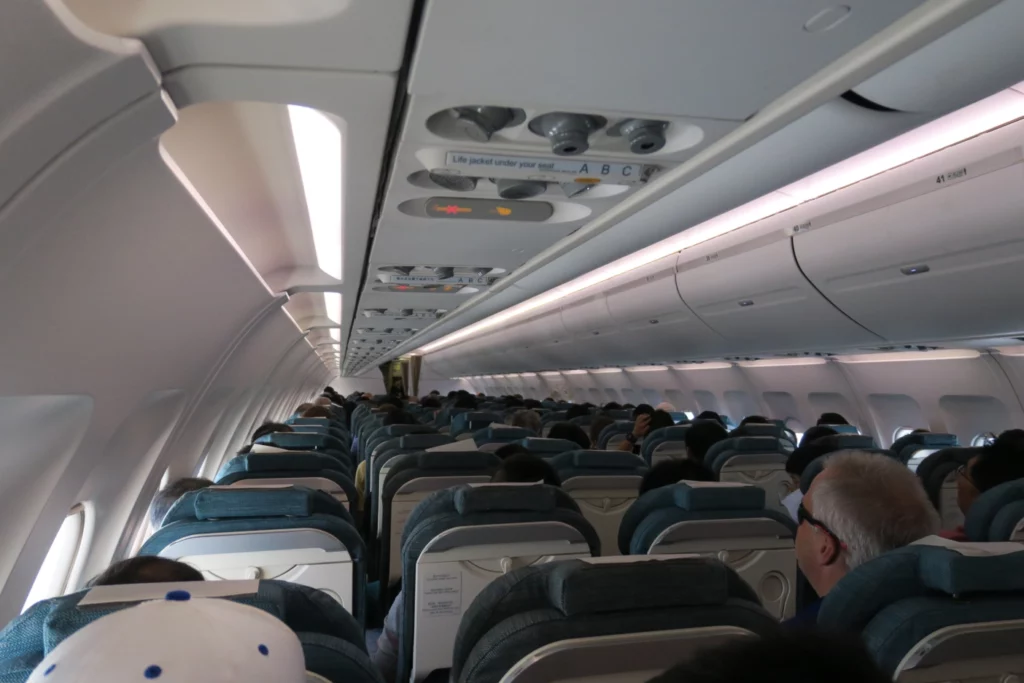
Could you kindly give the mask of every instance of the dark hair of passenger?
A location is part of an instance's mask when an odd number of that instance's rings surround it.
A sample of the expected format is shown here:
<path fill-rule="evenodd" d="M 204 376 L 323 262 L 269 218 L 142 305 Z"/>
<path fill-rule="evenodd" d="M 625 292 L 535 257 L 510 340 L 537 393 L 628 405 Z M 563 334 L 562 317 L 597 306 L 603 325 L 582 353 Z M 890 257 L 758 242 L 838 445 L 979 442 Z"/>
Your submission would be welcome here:
<path fill-rule="evenodd" d="M 689 458 L 703 464 L 708 450 L 715 444 L 727 438 L 728 434 L 724 427 L 717 420 L 704 419 L 694 421 L 685 433 L 684 440 Z"/>
<path fill-rule="evenodd" d="M 172 481 L 155 495 L 149 509 L 149 516 L 150 522 L 154 528 L 159 528 L 170 509 L 177 500 L 187 493 L 203 489 L 213 485 L 209 479 L 188 477 Z"/>
<path fill-rule="evenodd" d="M 525 407 L 525 404 L 523 400 L 514 396 L 509 396 L 504 399 L 504 407 L 509 408 Z"/>
<path fill-rule="evenodd" d="M 970 482 L 982 493 L 1001 484 L 1018 479 L 1024 479 L 1024 433 L 1020 430 L 1011 430 L 1019 434 L 1003 433 L 994 443 L 982 449 L 969 469 Z"/>
<path fill-rule="evenodd" d="M 404 404 L 402 400 L 396 396 L 392 395 L 388 395 L 380 400 L 381 407 L 386 404 L 392 405 L 400 410 L 404 408 Z"/>
<path fill-rule="evenodd" d="M 471 395 L 467 394 L 459 395 L 455 400 L 454 407 L 458 408 L 462 408 L 475 410 L 477 407 L 477 399 Z"/>
<path fill-rule="evenodd" d="M 429 392 L 429 396 L 434 396 L 439 397 L 441 394 L 441 392 L 437 390 L 433 390 Z"/>
<path fill-rule="evenodd" d="M 523 400 L 524 407 L 528 409 L 542 409 L 542 404 L 540 400 L 527 398 Z"/>
<path fill-rule="evenodd" d="M 448 399 L 452 399 L 457 397 L 458 396 L 458 392 L 454 390 L 448 392 L 447 397 Z"/>
<path fill-rule="evenodd" d="M 759 415 L 751 415 L 742 419 L 739 426 L 743 426 L 749 424 L 769 424 L 771 423 L 769 419 L 763 416 Z"/>
<path fill-rule="evenodd" d="M 613 401 L 605 404 L 602 408 L 602 410 L 621 410 L 622 406 L 618 403 Z"/>
<path fill-rule="evenodd" d="M 314 406 L 300 413 L 302 418 L 331 418 L 332 414 L 329 408 L 322 406 Z"/>
<path fill-rule="evenodd" d="M 283 423 L 271 422 L 265 422 L 253 432 L 251 441 L 254 442 L 263 436 L 274 433 L 290 433 L 294 431 L 291 426 Z"/>
<path fill-rule="evenodd" d="M 441 401 L 432 394 L 426 397 L 425 397 L 420 400 L 420 406 L 424 408 L 438 409 L 441 408 Z"/>
<path fill-rule="evenodd" d="M 494 452 L 497 457 L 503 460 L 517 454 L 533 455 L 526 447 L 514 442 L 503 445 L 496 450 Z"/>
<path fill-rule="evenodd" d="M 808 465 L 817 458 L 842 449 L 838 433 L 819 437 L 798 447 L 788 457 L 785 469 L 789 474 L 800 476 Z"/>
<path fill-rule="evenodd" d="M 709 482 L 716 481 L 714 474 L 700 462 L 688 458 L 686 459 L 674 459 L 663 461 L 649 470 L 644 476 L 640 485 L 639 496 L 646 492 L 682 481 L 694 481 Z"/>
<path fill-rule="evenodd" d="M 553 425 L 548 433 L 548 438 L 555 439 L 564 439 L 575 442 L 582 449 L 590 449 L 590 440 L 586 433 L 580 426 L 566 422 L 558 422 Z"/>
<path fill-rule="evenodd" d="M 616 421 L 608 415 L 598 415 L 592 422 L 589 429 L 589 436 L 592 448 L 599 448 L 599 441 L 602 431 L 607 427 Z"/>
<path fill-rule="evenodd" d="M 501 464 L 491 479 L 491 483 L 541 483 L 561 487 L 561 481 L 554 469 L 550 464 L 538 456 L 528 453 L 516 453 L 503 459 Z"/>
<path fill-rule="evenodd" d="M 714 411 L 709 410 L 705 410 L 696 416 L 695 420 L 705 420 L 707 419 L 714 420 L 725 426 L 725 421 L 720 414 Z"/>
<path fill-rule="evenodd" d="M 622 409 L 627 410 L 632 410 L 636 408 L 635 404 L 627 403 L 622 405 Z"/>
<path fill-rule="evenodd" d="M 649 683 L 746 683 L 750 681 L 761 683 L 889 683 L 891 679 L 877 667 L 857 634 L 845 634 L 789 629 L 759 638 L 734 639 L 719 646 L 698 650 L 696 654 L 646 682 Z"/>
<path fill-rule="evenodd" d="M 831 424 L 840 425 L 847 425 L 850 423 L 841 414 L 834 412 L 823 412 L 816 423 L 818 425 L 827 425 Z"/>
<path fill-rule="evenodd" d="M 204 577 L 199 571 L 187 564 L 157 556 L 142 556 L 127 559 L 113 564 L 89 582 L 89 587 L 155 583 L 166 583 L 203 581 Z"/>
<path fill-rule="evenodd" d="M 918 428 L 911 431 L 910 434 L 914 435 L 915 434 L 921 434 L 930 433 L 929 429 L 922 428 Z"/>
<path fill-rule="evenodd" d="M 403 411 L 395 410 L 387 413 L 382 416 L 381 421 L 382 426 L 401 425 L 417 425 L 421 423 L 412 415 Z"/>
<path fill-rule="evenodd" d="M 815 425 L 806 430 L 800 440 L 799 446 L 802 447 L 820 438 L 827 436 L 835 435 L 839 433 L 830 427 L 822 425 Z"/>
<path fill-rule="evenodd" d="M 314 404 L 306 402 L 308 403 L 303 403 L 298 406 L 294 412 L 300 415 L 305 411 L 315 406 Z"/>
<path fill-rule="evenodd" d="M 570 420 L 580 417 L 590 416 L 590 411 L 586 405 L 582 404 L 574 404 L 567 409 L 565 419 Z"/>
<path fill-rule="evenodd" d="M 652 415 L 655 411 L 653 406 L 644 403 L 636 406 L 633 410 L 632 416 L 634 420 L 641 415 Z"/>
<path fill-rule="evenodd" d="M 651 415 L 649 426 L 648 434 L 658 429 L 674 426 L 675 422 L 671 415 L 667 411 L 661 410 L 655 410 Z"/>

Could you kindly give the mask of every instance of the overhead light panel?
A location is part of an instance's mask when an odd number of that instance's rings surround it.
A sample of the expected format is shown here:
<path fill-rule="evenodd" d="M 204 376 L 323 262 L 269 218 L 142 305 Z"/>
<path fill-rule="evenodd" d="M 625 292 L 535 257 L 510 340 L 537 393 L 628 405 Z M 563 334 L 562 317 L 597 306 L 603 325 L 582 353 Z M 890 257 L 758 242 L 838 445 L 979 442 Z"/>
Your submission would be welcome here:
<path fill-rule="evenodd" d="M 664 371 L 668 369 L 666 366 L 653 366 L 639 366 L 627 367 L 625 370 L 628 372 L 641 372 L 660 371 Z"/>
<path fill-rule="evenodd" d="M 737 364 L 741 367 L 746 368 L 785 367 L 821 365 L 827 364 L 827 359 L 819 357 L 804 357 L 802 358 L 786 358 L 768 359 L 749 361 L 742 361 Z"/>
<path fill-rule="evenodd" d="M 341 324 L 342 318 L 342 294 L 335 292 L 325 292 L 324 297 L 327 316 L 331 321 L 337 324 Z M 340 330 L 339 337 L 340 339 Z"/>
<path fill-rule="evenodd" d="M 1011 88 L 902 135 L 781 189 L 770 193 L 655 244 L 592 271 L 554 289 L 452 333 L 422 347 L 421 352 L 430 353 L 472 336 L 522 317 L 531 312 L 630 271 L 759 221 L 798 205 L 940 150 L 1024 117 L 1024 94 Z"/>
<path fill-rule="evenodd" d="M 884 352 L 880 353 L 847 355 L 835 357 L 838 362 L 848 364 L 903 362 L 925 361 L 932 360 L 950 360 L 973 359 L 980 357 L 980 352 L 972 349 L 938 349 L 936 350 Z"/>
<path fill-rule="evenodd" d="M 619 373 L 624 371 L 620 368 L 600 368 L 588 371 L 592 374 L 606 374 Z"/>
<path fill-rule="evenodd" d="M 342 277 L 342 133 L 329 117 L 314 109 L 289 104 L 288 111 L 306 202 L 318 265 L 323 272 L 339 281 Z"/>
<path fill-rule="evenodd" d="M 731 362 L 704 362 L 702 363 L 697 363 L 681 365 L 673 365 L 671 369 L 679 371 L 708 370 L 719 369 L 728 369 L 733 367 Z"/>

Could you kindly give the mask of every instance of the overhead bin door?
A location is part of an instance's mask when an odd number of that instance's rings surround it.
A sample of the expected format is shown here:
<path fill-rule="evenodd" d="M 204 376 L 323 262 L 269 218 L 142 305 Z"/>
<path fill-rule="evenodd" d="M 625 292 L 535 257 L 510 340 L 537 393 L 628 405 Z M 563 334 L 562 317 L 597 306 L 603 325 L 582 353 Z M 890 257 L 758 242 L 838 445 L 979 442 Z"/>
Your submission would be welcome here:
<path fill-rule="evenodd" d="M 921 341 L 1024 333 L 1024 308 L 1020 296 L 1024 282 L 1024 166 L 1020 162 L 1020 150 L 1016 151 L 932 177 L 885 197 L 872 200 L 811 222 L 809 231 L 793 238 L 797 259 L 806 276 L 840 309 L 866 327 L 892 341 Z M 1002 162 L 1003 168 L 984 172 Z"/>
<path fill-rule="evenodd" d="M 708 326 L 724 336 L 724 353 L 795 351 L 876 342 L 878 338 L 847 318 L 818 293 L 802 275 L 794 262 L 790 241 L 780 230 L 768 243 L 742 245 L 734 251 L 706 254 L 678 265 L 676 279 L 679 292 L 686 303 Z"/>

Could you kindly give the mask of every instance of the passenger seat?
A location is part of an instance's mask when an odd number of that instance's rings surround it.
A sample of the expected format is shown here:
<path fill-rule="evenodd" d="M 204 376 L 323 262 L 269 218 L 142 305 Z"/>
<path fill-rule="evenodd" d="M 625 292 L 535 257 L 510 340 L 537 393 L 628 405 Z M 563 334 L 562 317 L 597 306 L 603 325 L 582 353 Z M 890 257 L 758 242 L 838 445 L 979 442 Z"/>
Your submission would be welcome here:
<path fill-rule="evenodd" d="M 251 488 L 291 486 L 302 486 L 322 491 L 330 495 L 347 507 L 350 513 L 354 513 L 357 503 L 357 497 L 351 474 L 342 462 L 332 456 L 313 452 L 303 453 L 249 453 L 234 457 L 223 466 L 214 479 L 218 485 Z"/>
<path fill-rule="evenodd" d="M 648 558 L 625 557 L 567 560 L 517 569 L 490 583 L 466 610 L 456 640 L 451 673 L 452 683 L 507 683 L 567 680 L 641 683 L 695 653 L 736 639 L 769 635 L 781 629 L 776 619 L 759 605 L 756 594 L 731 569 L 716 560 L 696 557 Z"/>
<path fill-rule="evenodd" d="M 786 463 L 794 448 L 793 444 L 786 439 L 775 436 L 749 436 L 728 438 L 713 445 L 705 456 L 704 462 L 720 481 L 742 483 L 756 486 L 764 490 L 768 508 L 786 513 L 782 500 L 792 491 L 792 479 L 785 469 Z"/>
<path fill-rule="evenodd" d="M 920 461 L 916 468 L 915 472 L 921 480 L 930 500 L 939 512 L 943 529 L 955 529 L 964 523 L 964 516 L 957 503 L 957 469 L 962 466 L 966 466 L 969 460 L 980 452 L 981 448 L 944 448 L 931 453 Z"/>
<path fill-rule="evenodd" d="M 626 514 L 619 532 L 618 545 L 623 554 L 696 554 L 717 558 L 736 570 L 758 595 L 765 608 L 780 620 L 792 616 L 796 607 L 796 558 L 794 549 L 796 526 L 788 515 L 766 507 L 763 489 L 745 484 L 718 482 L 684 482 L 648 492 L 638 499 Z"/>
<path fill-rule="evenodd" d="M 992 488 L 978 496 L 970 507 L 964 523 L 964 530 L 968 538 L 973 542 L 1024 542 L 1024 478 L 1003 483 Z"/>
<path fill-rule="evenodd" d="M 922 461 L 929 455 L 940 449 L 949 448 L 958 446 L 958 440 L 955 434 L 937 433 L 920 433 L 906 435 L 896 440 L 889 449 L 914 472 Z"/>
<path fill-rule="evenodd" d="M 671 459 L 682 459 L 688 457 L 684 440 L 685 434 L 691 425 L 686 424 L 657 429 L 651 432 L 644 438 L 641 451 L 644 460 L 652 467 L 663 461 Z"/>
<path fill-rule="evenodd" d="M 561 453 L 580 449 L 580 445 L 576 442 L 565 439 L 557 439 L 541 437 L 529 437 L 521 440 L 518 443 L 526 448 L 533 454 L 544 458 L 548 458 Z"/>
<path fill-rule="evenodd" d="M 338 501 L 323 492 L 301 487 L 247 489 L 216 486 L 185 494 L 169 510 L 162 526 L 142 546 L 139 555 L 155 555 L 184 562 L 198 569 L 209 580 L 240 579 L 280 579 L 319 589 L 335 598 L 362 623 L 364 619 L 364 598 L 366 578 L 366 549 L 349 513 Z"/>
<path fill-rule="evenodd" d="M 459 624 L 475 597 L 491 582 L 523 565 L 548 563 L 554 559 L 599 555 L 600 540 L 569 495 L 556 487 L 540 484 L 486 484 L 477 486 L 464 485 L 437 491 L 421 502 L 409 517 L 400 545 L 404 603 L 399 625 L 398 681 L 420 681 L 433 672 L 450 667 Z"/>
<path fill-rule="evenodd" d="M 631 453 L 620 451 L 575 450 L 554 456 L 548 460 L 561 480 L 562 488 L 575 500 L 585 518 L 590 522 L 600 536 L 604 555 L 616 555 L 618 532 L 623 516 L 636 499 L 643 476 L 648 469 L 642 458 Z"/>

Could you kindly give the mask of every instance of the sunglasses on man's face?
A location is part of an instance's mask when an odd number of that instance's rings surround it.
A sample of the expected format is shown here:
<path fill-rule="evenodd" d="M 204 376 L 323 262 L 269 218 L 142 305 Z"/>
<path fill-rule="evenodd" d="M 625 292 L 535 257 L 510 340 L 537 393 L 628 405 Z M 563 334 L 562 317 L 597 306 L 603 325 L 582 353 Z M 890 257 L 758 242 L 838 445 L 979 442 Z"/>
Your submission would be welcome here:
<path fill-rule="evenodd" d="M 845 548 L 846 546 L 830 528 L 822 522 L 814 517 L 801 501 L 798 507 L 797 512 L 797 518 L 799 525 L 805 522 L 820 529 L 831 537 L 835 542 L 838 548 Z"/>

